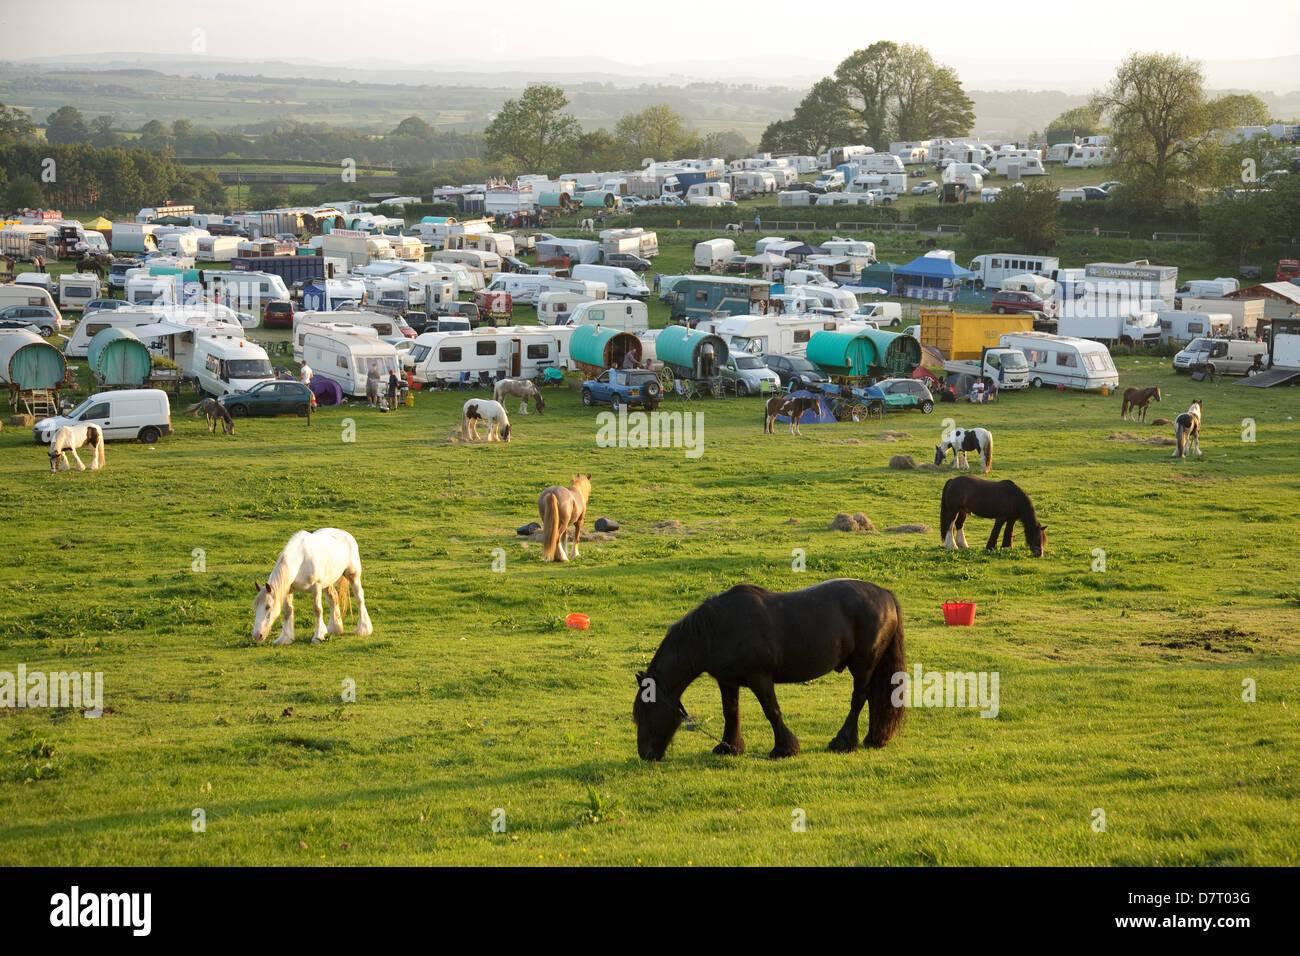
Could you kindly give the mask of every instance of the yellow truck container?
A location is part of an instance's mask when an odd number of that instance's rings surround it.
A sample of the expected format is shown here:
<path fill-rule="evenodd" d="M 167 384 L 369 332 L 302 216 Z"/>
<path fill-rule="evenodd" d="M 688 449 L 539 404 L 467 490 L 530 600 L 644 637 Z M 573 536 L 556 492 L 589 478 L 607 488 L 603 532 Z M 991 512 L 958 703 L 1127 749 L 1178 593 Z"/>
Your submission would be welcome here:
<path fill-rule="evenodd" d="M 921 314 L 921 343 L 937 349 L 948 359 L 979 359 L 984 348 L 997 347 L 1001 334 L 1033 331 L 1033 317 L 1029 315 L 1013 315 L 956 312 L 949 309 L 922 309 Z"/>

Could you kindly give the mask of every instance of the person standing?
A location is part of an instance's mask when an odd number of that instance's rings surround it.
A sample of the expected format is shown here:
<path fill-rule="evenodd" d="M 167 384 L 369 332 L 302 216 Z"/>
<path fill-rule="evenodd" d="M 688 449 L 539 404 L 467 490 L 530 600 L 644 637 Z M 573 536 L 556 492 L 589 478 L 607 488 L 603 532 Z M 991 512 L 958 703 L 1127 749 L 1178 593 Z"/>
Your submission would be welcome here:
<path fill-rule="evenodd" d="M 373 407 L 378 405 L 379 397 L 379 382 L 380 380 L 378 366 L 377 362 L 372 362 L 367 375 L 366 384 L 366 391 L 368 404 Z"/>
<path fill-rule="evenodd" d="M 302 384 L 309 386 L 313 376 L 313 373 L 308 364 L 304 361 L 300 369 L 300 380 Z"/>
<path fill-rule="evenodd" d="M 387 385 L 387 399 L 390 410 L 396 410 L 397 406 L 397 397 L 399 385 L 399 380 L 395 369 L 390 369 Z"/>

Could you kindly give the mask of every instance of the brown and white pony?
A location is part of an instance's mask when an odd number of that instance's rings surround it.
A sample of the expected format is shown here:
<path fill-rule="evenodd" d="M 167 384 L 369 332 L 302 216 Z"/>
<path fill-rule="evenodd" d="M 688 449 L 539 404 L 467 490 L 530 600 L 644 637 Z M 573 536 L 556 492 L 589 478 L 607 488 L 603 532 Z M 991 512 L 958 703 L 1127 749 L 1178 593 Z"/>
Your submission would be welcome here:
<path fill-rule="evenodd" d="M 1177 416 L 1175 420 L 1175 433 L 1176 447 L 1172 457 L 1179 458 L 1186 457 L 1190 452 L 1200 457 L 1199 438 L 1202 416 L 1202 404 L 1200 400 L 1195 400 L 1187 411 Z"/>
<path fill-rule="evenodd" d="M 51 473 L 55 474 L 62 465 L 62 470 L 70 470 L 66 454 L 71 453 L 76 462 L 79 471 L 85 471 L 86 467 L 78 455 L 77 449 L 85 445 L 91 446 L 93 454 L 90 470 L 99 470 L 105 463 L 105 454 L 104 439 L 101 427 L 93 423 L 64 425 L 53 433 L 49 445 L 49 456 Z"/>
<path fill-rule="evenodd" d="M 792 397 L 777 395 L 766 401 L 764 430 L 765 434 L 774 434 L 774 424 L 777 417 L 783 414 L 790 418 L 790 435 L 800 435 L 799 424 L 804 413 L 818 410 L 818 400 L 812 396 Z"/>
<path fill-rule="evenodd" d="M 493 400 L 479 399 L 471 399 L 464 404 L 462 413 L 461 436 L 465 441 L 479 442 L 478 426 L 479 420 L 486 424 L 486 441 L 490 442 L 496 440 L 508 443 L 511 439 L 511 429 L 505 409 L 501 404 Z"/>
<path fill-rule="evenodd" d="M 538 507 L 543 526 L 543 561 L 567 562 L 570 558 L 564 547 L 564 540 L 569 528 L 573 528 L 573 557 L 580 556 L 579 543 L 591 488 L 589 475 L 578 474 L 573 477 L 571 485 L 567 488 L 556 486 L 547 487 L 538 498 Z"/>
<path fill-rule="evenodd" d="M 1161 391 L 1159 387 L 1149 387 L 1145 388 L 1131 387 L 1124 391 L 1121 413 L 1121 418 L 1128 421 L 1140 421 L 1145 424 L 1149 405 L 1153 400 L 1157 402 L 1161 401 Z"/>
<path fill-rule="evenodd" d="M 494 386 L 493 399 L 499 403 L 508 396 L 521 398 L 520 414 L 528 415 L 527 405 L 529 400 L 534 400 L 538 415 L 543 413 L 545 404 L 541 391 L 533 381 L 526 379 L 507 379 L 499 380 Z"/>

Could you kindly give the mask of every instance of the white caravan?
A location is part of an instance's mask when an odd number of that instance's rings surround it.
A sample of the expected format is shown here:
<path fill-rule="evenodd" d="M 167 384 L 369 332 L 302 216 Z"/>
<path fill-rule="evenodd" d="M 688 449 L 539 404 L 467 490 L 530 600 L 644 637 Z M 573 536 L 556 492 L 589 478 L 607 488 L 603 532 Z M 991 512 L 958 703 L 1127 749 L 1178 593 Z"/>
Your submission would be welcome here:
<path fill-rule="evenodd" d="M 999 289 L 1002 282 L 1006 279 L 1026 273 L 1030 273 L 1055 280 L 1060 267 L 1059 258 L 1018 254 L 993 253 L 974 257 L 967 268 L 973 273 L 977 287 Z"/>
<path fill-rule="evenodd" d="M 840 324 L 831 316 L 757 316 L 749 315 L 726 317 L 714 324 L 714 333 L 723 338 L 732 354 L 743 352 L 761 356 L 771 354 L 790 356 L 804 356 L 812 334 L 818 331 L 834 331 Z"/>
<path fill-rule="evenodd" d="M 587 325 L 599 325 L 624 331 L 635 332 L 648 330 L 648 308 L 644 302 L 628 299 L 586 302 L 575 307 L 570 316 L 567 324 L 572 326 Z"/>
<path fill-rule="evenodd" d="M 1019 332 L 1000 335 L 999 345 L 1004 348 L 1014 348 L 1024 353 L 1029 369 L 1029 380 L 1034 387 L 1057 386 L 1086 390 L 1118 387 L 1118 374 L 1107 347 L 1101 343 L 1079 338 L 1052 335 L 1044 332 Z"/>
<path fill-rule="evenodd" d="M 392 345 L 377 338 L 339 325 L 309 325 L 304 327 L 301 336 L 295 335 L 295 354 L 300 354 L 313 371 L 313 376 L 330 380 L 339 385 L 344 395 L 351 397 L 365 397 L 368 373 L 373 367 L 379 371 L 381 393 L 386 389 L 389 373 L 401 369 L 398 352 Z"/>

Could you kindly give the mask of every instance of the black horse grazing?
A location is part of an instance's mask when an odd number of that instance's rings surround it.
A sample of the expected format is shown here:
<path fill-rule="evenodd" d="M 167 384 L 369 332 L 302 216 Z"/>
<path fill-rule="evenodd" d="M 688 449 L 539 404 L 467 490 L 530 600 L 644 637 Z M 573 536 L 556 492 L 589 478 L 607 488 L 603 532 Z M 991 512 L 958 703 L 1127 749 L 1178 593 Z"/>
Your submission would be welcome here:
<path fill-rule="evenodd" d="M 775 733 L 771 758 L 791 756 L 799 752 L 799 741 L 783 722 L 773 685 L 806 681 L 835 670 L 850 669 L 854 682 L 848 719 L 830 744 L 831 751 L 850 752 L 856 748 L 859 713 L 869 703 L 869 729 L 864 745 L 882 748 L 900 728 L 905 710 L 890 701 L 894 674 L 906 671 L 903 626 L 898 602 L 893 592 L 861 580 L 841 578 L 791 592 L 778 593 L 743 584 L 709 598 L 672 625 L 646 671 L 637 673 L 638 689 L 633 711 L 640 755 L 645 760 L 661 760 L 686 712 L 680 700 L 684 691 L 701 673 L 709 673 L 720 686 L 725 725 L 721 742 L 712 752 L 721 755 L 745 753 L 739 718 L 739 690 L 743 685 L 753 691 Z"/>
<path fill-rule="evenodd" d="M 1002 547 L 1011 548 L 1014 524 L 1020 520 L 1033 557 L 1042 557 L 1045 551 L 1045 526 L 1039 523 L 1032 503 L 1026 494 L 1011 480 L 994 481 L 968 476 L 960 476 L 947 481 L 942 492 L 940 533 L 946 548 L 967 548 L 963 526 L 968 515 L 994 519 L 995 523 L 986 546 L 988 550 L 994 550 L 999 531 L 1005 527 Z"/>

